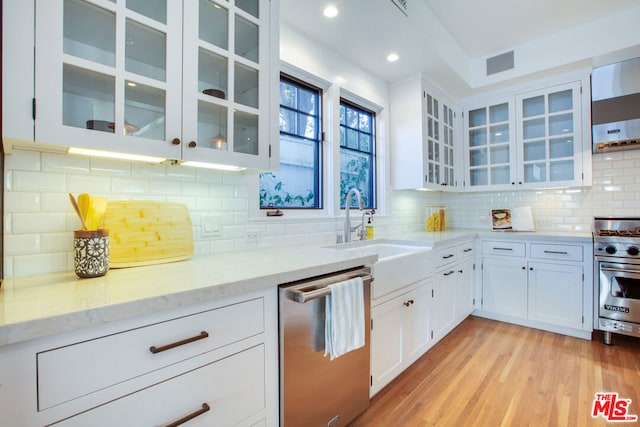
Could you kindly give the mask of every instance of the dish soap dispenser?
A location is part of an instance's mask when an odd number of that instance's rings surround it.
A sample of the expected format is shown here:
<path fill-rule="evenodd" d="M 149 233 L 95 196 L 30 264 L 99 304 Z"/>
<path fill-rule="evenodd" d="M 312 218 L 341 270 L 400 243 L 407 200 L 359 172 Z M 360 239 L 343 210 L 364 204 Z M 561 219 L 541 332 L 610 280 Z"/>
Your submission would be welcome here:
<path fill-rule="evenodd" d="M 373 225 L 371 216 L 368 216 L 368 221 L 365 228 L 365 236 L 366 240 L 369 240 L 374 238 L 374 227 Z"/>

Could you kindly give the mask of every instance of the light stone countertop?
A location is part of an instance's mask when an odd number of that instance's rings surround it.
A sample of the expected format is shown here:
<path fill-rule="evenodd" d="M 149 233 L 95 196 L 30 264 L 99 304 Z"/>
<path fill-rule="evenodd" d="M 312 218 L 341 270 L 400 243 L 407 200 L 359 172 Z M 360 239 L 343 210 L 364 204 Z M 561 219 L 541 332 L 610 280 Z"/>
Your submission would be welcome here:
<path fill-rule="evenodd" d="M 80 279 L 73 272 L 14 278 L 5 280 L 0 291 L 0 346 L 113 321 L 120 320 L 265 288 L 363 265 L 372 265 L 378 256 L 324 248 L 316 246 L 303 247 L 285 247 L 222 253 L 208 256 L 196 257 L 186 261 L 149 266 L 110 270 L 104 277 Z"/>
<path fill-rule="evenodd" d="M 374 263 L 378 256 L 359 251 L 344 251 L 318 244 L 314 245 L 237 251 L 192 258 L 191 260 L 159 265 L 110 270 L 103 278 L 80 279 L 72 272 L 6 279 L 0 290 L 0 346 L 54 334 L 185 306 L 226 296 L 231 296 L 350 268 Z M 581 243 L 591 241 L 591 233 L 513 233 L 466 229 L 455 229 L 441 232 L 417 232 L 375 237 L 383 240 L 388 239 L 408 241 L 436 249 L 441 246 L 460 243 L 474 238 L 575 241 Z"/>

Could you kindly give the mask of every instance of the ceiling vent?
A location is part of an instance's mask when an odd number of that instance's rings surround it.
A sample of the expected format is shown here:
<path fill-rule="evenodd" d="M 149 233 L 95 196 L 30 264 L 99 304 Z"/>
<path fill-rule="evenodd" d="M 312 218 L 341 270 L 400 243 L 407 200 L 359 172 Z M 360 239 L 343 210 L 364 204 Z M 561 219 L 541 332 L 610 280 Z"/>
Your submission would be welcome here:
<path fill-rule="evenodd" d="M 486 59 L 486 75 L 489 76 L 501 72 L 513 69 L 514 67 L 514 51 L 510 51 L 502 54 L 491 57 Z"/>
<path fill-rule="evenodd" d="M 391 0 L 407 17 L 408 15 L 408 8 L 407 1 L 409 0 Z"/>

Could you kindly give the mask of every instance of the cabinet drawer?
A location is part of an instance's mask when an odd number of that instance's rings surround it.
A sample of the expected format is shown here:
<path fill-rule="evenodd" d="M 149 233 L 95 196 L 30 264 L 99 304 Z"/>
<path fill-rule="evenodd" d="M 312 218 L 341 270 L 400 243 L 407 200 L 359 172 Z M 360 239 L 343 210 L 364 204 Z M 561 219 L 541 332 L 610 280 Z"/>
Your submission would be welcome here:
<path fill-rule="evenodd" d="M 458 258 L 473 256 L 475 251 L 475 245 L 474 241 L 470 241 L 470 242 L 463 243 L 458 245 L 456 250 Z"/>
<path fill-rule="evenodd" d="M 447 264 L 453 262 L 457 259 L 457 246 L 445 247 L 447 248 L 437 249 L 435 259 L 436 268 Z"/>
<path fill-rule="evenodd" d="M 94 392 L 213 350 L 263 332 L 264 328 L 264 301 L 260 298 L 142 327 L 42 352 L 37 354 L 38 392 L 38 409 L 42 410 Z M 180 344 L 172 348 L 171 344 Z"/>
<path fill-rule="evenodd" d="M 78 415 L 67 419 L 55 425 L 68 427 L 73 426 L 137 426 L 166 425 L 198 411 L 204 412 L 188 422 L 188 426 L 228 426 L 245 425 L 243 421 L 265 408 L 265 398 L 264 345 L 259 345 L 226 358 L 206 365 Z M 210 408 L 205 412 L 204 403 Z"/>
<path fill-rule="evenodd" d="M 521 242 L 497 241 L 483 241 L 483 255 L 496 255 L 505 256 L 524 257 L 526 253 L 525 243 Z"/>
<path fill-rule="evenodd" d="M 583 251 L 582 246 L 574 245 L 568 245 L 564 244 L 560 245 L 531 243 L 531 257 L 536 258 L 554 260 L 560 260 L 575 261 L 579 262 L 583 261 Z"/>

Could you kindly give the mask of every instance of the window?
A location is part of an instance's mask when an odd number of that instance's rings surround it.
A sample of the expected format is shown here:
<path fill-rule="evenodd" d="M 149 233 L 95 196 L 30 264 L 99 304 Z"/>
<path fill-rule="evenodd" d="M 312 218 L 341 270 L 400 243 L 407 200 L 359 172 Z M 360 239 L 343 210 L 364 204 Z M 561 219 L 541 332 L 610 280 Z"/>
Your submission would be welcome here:
<path fill-rule="evenodd" d="M 376 208 L 375 173 L 375 113 L 358 106 L 342 98 L 340 104 L 340 207 L 344 209 L 346 195 L 351 188 L 357 188 L 362 195 L 363 207 L 369 209 Z M 354 197 L 350 202 L 350 207 L 357 207 L 356 201 Z"/>
<path fill-rule="evenodd" d="M 280 111 L 279 118 L 280 140 L 280 170 L 276 172 L 267 172 L 260 175 L 260 209 L 282 208 L 322 209 L 322 178 L 321 150 L 322 136 L 321 105 L 321 90 L 294 78 L 283 74 L 280 80 Z"/>

